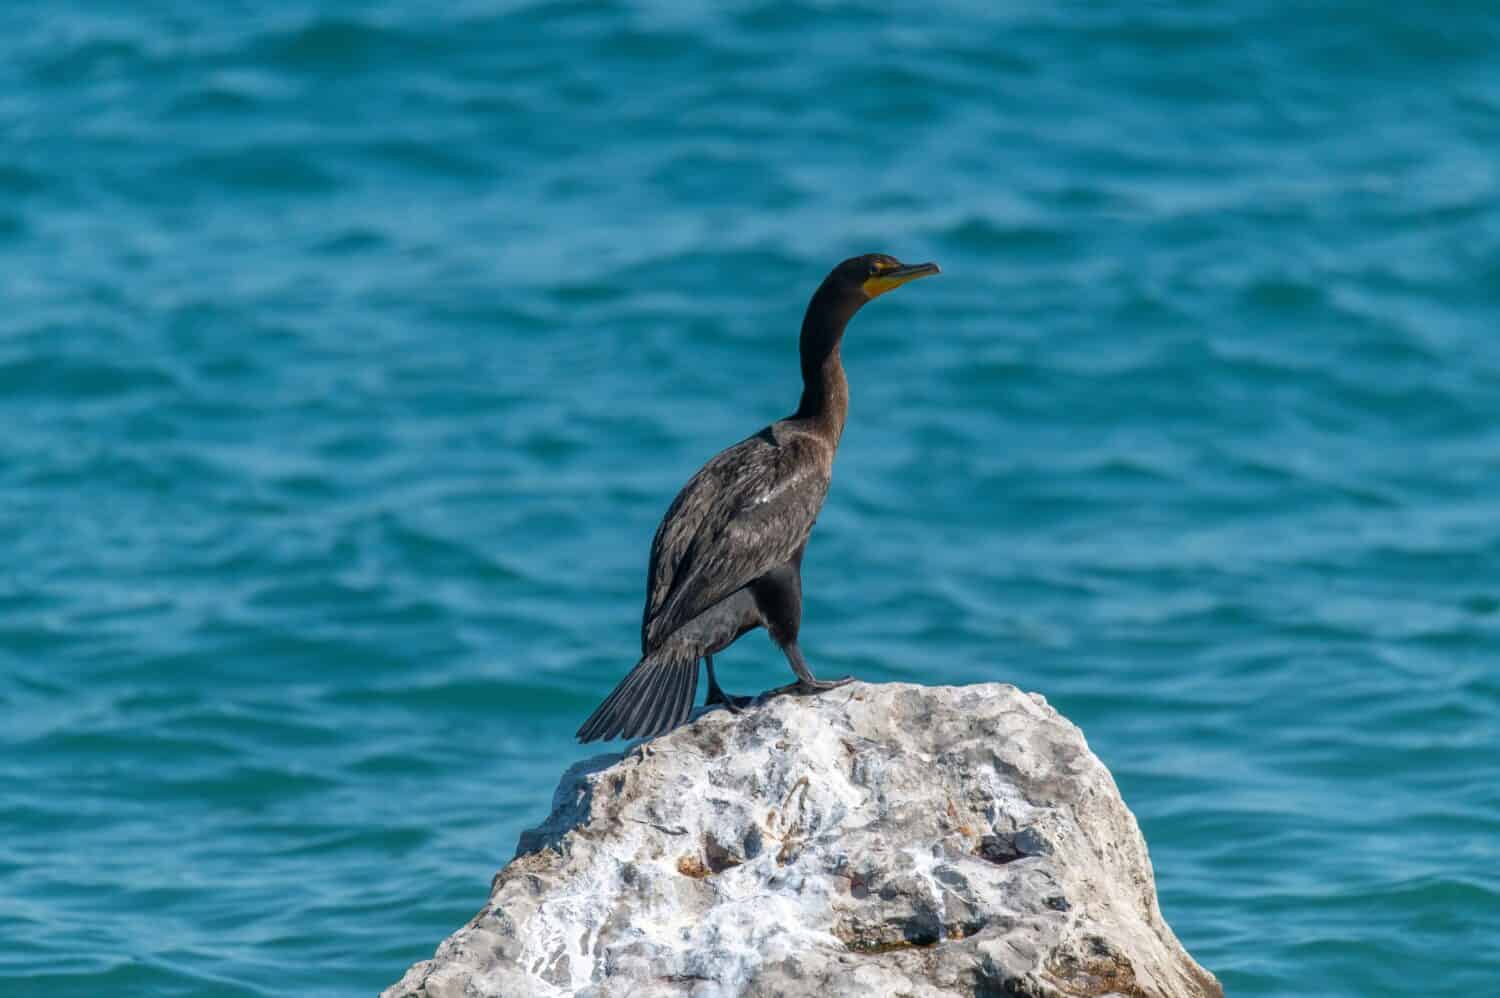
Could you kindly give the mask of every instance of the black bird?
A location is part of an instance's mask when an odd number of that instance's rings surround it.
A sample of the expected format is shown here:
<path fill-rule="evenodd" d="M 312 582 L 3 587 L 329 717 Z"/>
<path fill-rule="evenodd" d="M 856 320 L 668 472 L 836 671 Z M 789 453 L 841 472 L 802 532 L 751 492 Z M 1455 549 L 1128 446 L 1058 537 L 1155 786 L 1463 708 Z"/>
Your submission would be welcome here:
<path fill-rule="evenodd" d="M 797 412 L 716 455 L 697 472 L 677 496 L 657 530 L 651 547 L 642 630 L 642 658 L 576 733 L 580 741 L 655 736 L 685 722 L 696 698 L 699 659 L 706 661 L 709 688 L 706 700 L 738 712 L 750 699 L 726 695 L 715 680 L 712 657 L 748 631 L 764 625 L 785 654 L 798 681 L 772 693 L 815 693 L 850 681 L 816 679 L 797 645 L 801 616 L 801 564 L 808 537 L 829 488 L 833 461 L 847 417 L 848 389 L 839 346 L 848 320 L 868 301 L 908 281 L 940 272 L 936 263 L 906 265 L 887 255 L 871 254 L 849 259 L 836 266 L 812 296 L 801 327 L 800 348 L 803 391 Z"/>

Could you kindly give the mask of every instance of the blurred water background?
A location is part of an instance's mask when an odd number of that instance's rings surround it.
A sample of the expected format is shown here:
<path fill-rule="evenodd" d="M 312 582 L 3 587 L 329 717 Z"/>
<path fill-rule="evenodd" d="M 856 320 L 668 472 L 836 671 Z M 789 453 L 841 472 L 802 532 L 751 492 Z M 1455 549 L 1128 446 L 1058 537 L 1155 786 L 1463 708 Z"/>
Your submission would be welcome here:
<path fill-rule="evenodd" d="M 1006 680 L 1039 692 L 1081 725 L 1143 823 L 1167 919 L 1233 995 L 1490 994 L 1500 967 L 1500 13 L 1491 3 L 1076 5 L 805 3 L 228 3 L 82 1 L 0 11 L 0 993 L 12 996 L 370 994 L 477 911 L 520 829 L 543 817 L 577 725 L 635 658 L 647 546 L 659 515 L 699 462 L 796 405 L 795 333 L 808 295 L 833 262 L 866 250 L 940 261 L 945 271 L 859 314 L 845 345 L 854 401 L 833 490 L 809 549 L 804 647 L 821 674 L 942 683 Z M 756 634 L 721 659 L 727 687 L 745 693 L 787 681 L 779 654 Z"/>

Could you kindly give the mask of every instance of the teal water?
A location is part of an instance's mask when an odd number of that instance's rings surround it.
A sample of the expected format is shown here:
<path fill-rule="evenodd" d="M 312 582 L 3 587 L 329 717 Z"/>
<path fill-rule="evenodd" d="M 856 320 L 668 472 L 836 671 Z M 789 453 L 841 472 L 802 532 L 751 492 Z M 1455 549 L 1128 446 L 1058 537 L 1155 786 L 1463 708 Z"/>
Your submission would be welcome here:
<path fill-rule="evenodd" d="M 1492 4 L 1168 5 L 997 13 L 987 4 L 726 3 L 705 14 L 677 4 L 80 2 L 0 11 L 0 832 L 0 994 L 25 996 L 371 994 L 477 911 L 520 829 L 542 817 L 579 722 L 634 660 L 647 545 L 665 505 L 698 463 L 796 404 L 795 333 L 807 295 L 836 260 L 873 249 L 942 263 L 945 274 L 888 296 L 856 318 L 845 349 L 854 401 L 832 493 L 809 550 L 804 645 L 816 670 L 877 680 L 1008 681 L 1041 693 L 1082 726 L 1145 828 L 1166 917 L 1233 995 L 1491 994 L 1500 971 L 1500 19 Z M 757 634 L 721 659 L 727 686 L 743 693 L 786 681 L 779 655 Z"/>

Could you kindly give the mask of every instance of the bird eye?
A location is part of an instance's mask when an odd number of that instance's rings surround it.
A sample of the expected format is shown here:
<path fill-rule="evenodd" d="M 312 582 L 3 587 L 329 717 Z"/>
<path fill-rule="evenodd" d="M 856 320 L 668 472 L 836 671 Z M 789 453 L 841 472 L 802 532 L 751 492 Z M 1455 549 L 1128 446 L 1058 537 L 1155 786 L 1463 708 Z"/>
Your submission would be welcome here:
<path fill-rule="evenodd" d="M 870 276 L 875 276 L 879 274 L 883 268 L 881 264 L 877 261 L 872 261 L 868 268 Z"/>

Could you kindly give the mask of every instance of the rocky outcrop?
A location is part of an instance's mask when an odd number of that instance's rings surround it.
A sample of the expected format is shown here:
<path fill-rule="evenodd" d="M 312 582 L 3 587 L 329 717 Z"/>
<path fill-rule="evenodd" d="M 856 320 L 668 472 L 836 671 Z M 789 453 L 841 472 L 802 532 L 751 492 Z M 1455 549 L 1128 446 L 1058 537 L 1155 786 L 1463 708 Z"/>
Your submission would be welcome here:
<path fill-rule="evenodd" d="M 489 996 L 815 996 L 830 998 L 973 996 L 1218 996 L 1222 988 L 1183 949 L 1159 913 L 1146 846 L 1108 771 L 1089 750 L 1080 731 L 1039 697 L 999 684 L 958 687 L 853 684 L 813 698 L 778 698 L 736 717 L 718 709 L 655 741 L 579 764 L 564 774 L 547 821 L 522 835 L 516 858 L 496 876 L 486 908 L 384 994 L 430 998 Z"/>

